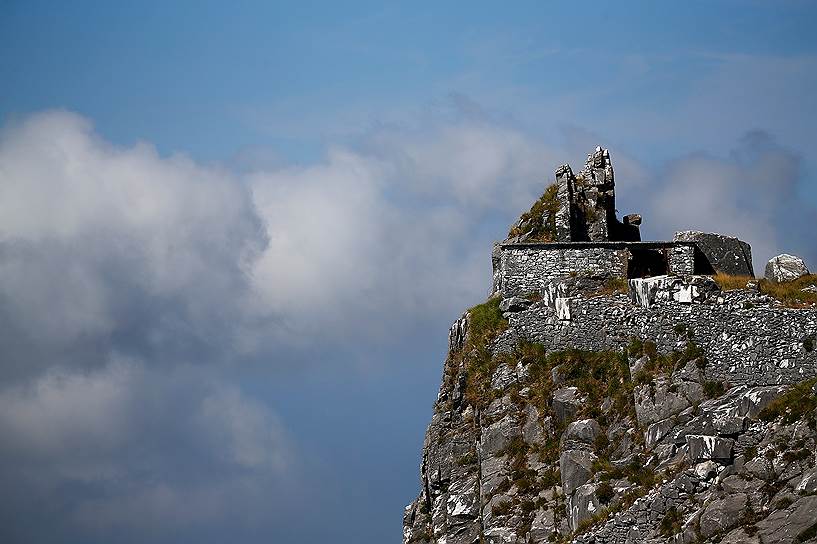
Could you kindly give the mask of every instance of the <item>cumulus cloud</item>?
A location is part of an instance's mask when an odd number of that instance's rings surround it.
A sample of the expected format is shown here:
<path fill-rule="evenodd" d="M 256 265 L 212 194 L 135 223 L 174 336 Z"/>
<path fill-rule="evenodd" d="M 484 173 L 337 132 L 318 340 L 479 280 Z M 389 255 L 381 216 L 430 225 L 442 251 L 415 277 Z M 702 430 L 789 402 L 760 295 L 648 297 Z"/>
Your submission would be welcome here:
<path fill-rule="evenodd" d="M 159 157 L 154 148 L 144 143 L 124 149 L 110 145 L 94 134 L 87 120 L 68 112 L 52 112 L 31 116 L 20 123 L 5 127 L 0 138 L 0 319 L 9 326 L 2 333 L 8 356 L 18 373 L 35 372 L 55 361 L 54 353 L 77 355 L 63 362 L 74 364 L 104 363 L 109 346 L 140 354 L 172 352 L 180 358 L 202 357 L 224 341 L 225 326 L 239 314 L 242 292 L 248 286 L 247 269 L 255 255 L 265 246 L 265 236 L 248 190 L 224 172 L 199 166 L 183 156 Z"/>

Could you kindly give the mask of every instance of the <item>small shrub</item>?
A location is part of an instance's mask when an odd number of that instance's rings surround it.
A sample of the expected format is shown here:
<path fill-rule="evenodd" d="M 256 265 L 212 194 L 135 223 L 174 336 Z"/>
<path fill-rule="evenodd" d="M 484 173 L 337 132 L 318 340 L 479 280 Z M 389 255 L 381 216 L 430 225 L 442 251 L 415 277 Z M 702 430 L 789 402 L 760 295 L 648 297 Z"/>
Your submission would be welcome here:
<path fill-rule="evenodd" d="M 470 451 L 460 457 L 457 461 L 457 465 L 464 466 L 471 465 L 476 463 L 477 459 L 476 453 L 474 451 Z"/>
<path fill-rule="evenodd" d="M 812 391 L 812 387 L 817 382 L 817 378 L 798 383 L 783 395 L 773 401 L 763 410 L 758 414 L 760 419 L 767 422 L 782 416 L 784 424 L 791 424 L 799 420 L 804 417 L 808 417 L 811 425 L 813 425 L 814 417 L 813 411 L 817 406 L 817 398 Z"/>
<path fill-rule="evenodd" d="M 815 346 L 814 345 L 814 339 L 811 335 L 803 340 L 803 346 L 806 351 L 809 352 L 813 351 Z"/>
<path fill-rule="evenodd" d="M 705 396 L 709 399 L 717 398 L 724 394 L 725 388 L 723 382 L 717 381 L 706 381 L 703 386 Z"/>
<path fill-rule="evenodd" d="M 791 505 L 794 501 L 790 498 L 788 497 L 783 497 L 777 501 L 775 505 L 776 509 L 784 509 Z"/>
<path fill-rule="evenodd" d="M 673 536 L 681 531 L 683 518 L 680 512 L 672 506 L 667 512 L 661 522 L 659 527 L 659 531 L 662 536 L 667 537 Z"/>
<path fill-rule="evenodd" d="M 749 446 L 751 447 L 747 447 L 744 451 L 745 460 L 748 461 L 754 459 L 757 455 L 757 448 L 754 446 Z"/>
<path fill-rule="evenodd" d="M 513 501 L 509 500 L 504 500 L 493 506 L 492 507 L 492 514 L 497 516 L 501 516 L 506 515 L 512 510 L 513 506 Z"/>
<path fill-rule="evenodd" d="M 596 490 L 596 495 L 601 504 L 607 505 L 611 501 L 615 494 L 614 490 L 612 486 L 609 481 L 605 481 L 600 484 Z"/>
<path fill-rule="evenodd" d="M 784 453 L 782 459 L 787 463 L 804 460 L 808 458 L 812 455 L 810 451 L 805 448 L 792 451 L 788 451 Z"/>
<path fill-rule="evenodd" d="M 769 460 L 772 460 L 776 458 L 777 454 L 777 453 L 774 448 L 770 448 L 764 453 L 764 457 Z"/>

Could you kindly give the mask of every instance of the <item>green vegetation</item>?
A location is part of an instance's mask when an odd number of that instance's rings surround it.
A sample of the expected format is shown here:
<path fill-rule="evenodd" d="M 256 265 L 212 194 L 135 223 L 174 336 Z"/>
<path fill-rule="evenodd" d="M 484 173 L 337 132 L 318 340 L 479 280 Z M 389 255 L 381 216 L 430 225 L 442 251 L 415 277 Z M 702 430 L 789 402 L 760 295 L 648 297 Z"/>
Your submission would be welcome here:
<path fill-rule="evenodd" d="M 654 377 L 660 373 L 669 375 L 675 370 L 681 368 L 689 362 L 695 360 L 699 368 L 704 368 L 706 360 L 702 349 L 690 340 L 686 343 L 683 351 L 673 351 L 667 354 L 659 354 L 655 343 L 638 339 L 632 339 L 628 348 L 628 353 L 633 357 L 640 357 L 647 355 L 648 361 L 634 378 L 635 383 L 641 385 L 651 383 Z"/>
<path fill-rule="evenodd" d="M 490 348 L 491 344 L 508 326 L 499 309 L 500 297 L 493 297 L 484 303 L 473 307 L 468 311 L 469 317 L 469 326 L 466 343 L 461 351 L 453 356 L 465 363 L 468 370 L 468 379 L 466 387 L 466 398 L 475 406 L 481 406 L 486 397 L 490 392 L 490 378 L 499 363 L 491 355 Z M 447 379 L 454 379 L 452 375 Z M 456 365 L 448 365 L 452 368 Z"/>
<path fill-rule="evenodd" d="M 665 537 L 670 537 L 680 532 L 682 527 L 683 518 L 680 512 L 672 506 L 667 512 L 661 522 L 659 528 L 659 533 Z"/>
<path fill-rule="evenodd" d="M 817 406 L 817 398 L 811 388 L 817 383 L 817 377 L 797 384 L 783 395 L 776 399 L 759 414 L 760 419 L 767 422 L 782 417 L 784 424 L 791 424 L 804 418 L 808 420 L 809 425 L 812 429 L 817 428 L 817 422 L 815 422 L 814 411 Z"/>
<path fill-rule="evenodd" d="M 762 293 L 769 295 L 792 307 L 799 307 L 817 303 L 817 292 L 811 291 L 803 291 L 802 289 L 809 287 L 817 286 L 817 275 L 807 275 L 790 282 L 778 283 L 773 283 L 761 278 L 759 282 L 759 286 Z"/>
<path fill-rule="evenodd" d="M 599 291 L 599 294 L 610 295 L 618 293 L 627 294 L 629 290 L 628 284 L 626 279 L 622 278 L 611 277 L 606 280 L 603 286 Z"/>
<path fill-rule="evenodd" d="M 601 503 L 605 505 L 609 503 L 613 498 L 615 493 L 613 487 L 608 481 L 604 481 L 597 487 L 596 491 L 596 495 L 598 499 Z"/>
<path fill-rule="evenodd" d="M 706 381 L 703 385 L 704 394 L 706 398 L 711 399 L 716 398 L 724 394 L 725 388 L 723 382 L 717 381 Z"/>
<path fill-rule="evenodd" d="M 558 186 L 555 182 L 547 187 L 543 194 L 533 205 L 529 211 L 522 214 L 517 225 L 510 230 L 508 238 L 518 236 L 531 232 L 528 241 L 550 242 L 556 239 L 556 229 L 555 218 L 560 206 L 557 196 Z"/>

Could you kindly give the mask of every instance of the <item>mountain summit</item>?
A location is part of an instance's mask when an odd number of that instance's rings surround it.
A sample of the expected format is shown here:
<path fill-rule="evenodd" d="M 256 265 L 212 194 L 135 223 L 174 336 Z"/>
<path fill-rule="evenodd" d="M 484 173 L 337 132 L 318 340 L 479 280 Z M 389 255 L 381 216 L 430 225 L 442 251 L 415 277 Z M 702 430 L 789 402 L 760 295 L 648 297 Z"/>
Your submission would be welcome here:
<path fill-rule="evenodd" d="M 492 250 L 493 278 L 489 300 L 472 308 L 452 324 L 441 385 L 423 447 L 420 470 L 421 492 L 404 512 L 403 544 L 497 544 L 559 542 L 600 543 L 817 543 L 817 350 L 817 280 L 798 257 L 782 254 L 768 262 L 765 279 L 754 278 L 750 245 L 733 237 L 697 231 L 677 232 L 672 241 L 641 241 L 641 215 L 616 216 L 614 174 L 609 152 L 598 146 L 578 175 L 567 164 L 556 169 L 555 181 Z"/>

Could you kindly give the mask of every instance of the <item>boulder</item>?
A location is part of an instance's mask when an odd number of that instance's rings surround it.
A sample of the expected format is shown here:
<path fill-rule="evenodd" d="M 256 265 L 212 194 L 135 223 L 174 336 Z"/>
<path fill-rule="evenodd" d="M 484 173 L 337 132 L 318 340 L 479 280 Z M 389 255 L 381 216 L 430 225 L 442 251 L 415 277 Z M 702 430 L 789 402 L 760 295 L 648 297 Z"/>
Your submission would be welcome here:
<path fill-rule="evenodd" d="M 801 498 L 785 509 L 776 511 L 756 524 L 761 542 L 788 543 L 800 542 L 799 535 L 815 523 L 815 512 L 817 512 L 817 496 L 807 496 Z"/>
<path fill-rule="evenodd" d="M 688 448 L 688 455 L 691 461 L 695 462 L 707 460 L 729 460 L 732 456 L 734 442 L 732 439 L 701 435 L 687 435 L 686 440 Z"/>
<path fill-rule="evenodd" d="M 640 425 L 645 427 L 679 413 L 691 406 L 690 402 L 677 387 L 672 387 L 669 381 L 663 377 L 658 377 L 653 380 L 652 384 L 636 386 L 633 393 L 637 418 Z"/>
<path fill-rule="evenodd" d="M 746 509 L 747 495 L 739 493 L 716 500 L 709 504 L 703 512 L 700 518 L 700 530 L 703 537 L 707 538 L 718 533 L 724 533 L 739 523 Z"/>
<path fill-rule="evenodd" d="M 780 254 L 770 259 L 767 263 L 765 269 L 765 278 L 772 283 L 779 283 L 792 281 L 809 274 L 809 271 L 802 259 L 796 256 L 785 254 Z"/>
<path fill-rule="evenodd" d="M 579 487 L 573 495 L 568 497 L 567 501 L 568 505 L 570 528 L 574 530 L 578 527 L 581 522 L 592 517 L 597 512 L 600 507 L 600 502 L 596 495 L 596 486 L 593 484 L 586 484 Z"/>
<path fill-rule="evenodd" d="M 570 496 L 579 487 L 586 483 L 591 479 L 593 471 L 592 469 L 593 463 L 597 458 L 592 452 L 581 450 L 569 450 L 562 453 L 559 460 L 560 469 L 563 491 L 565 495 Z"/>
<path fill-rule="evenodd" d="M 729 275 L 738 276 L 745 275 L 754 276 L 750 245 L 736 238 L 715 233 L 707 233 L 699 231 L 682 231 L 675 233 L 674 241 L 694 242 L 697 248 L 710 266 L 712 271 Z M 696 261 L 696 273 L 707 273 L 711 270 L 699 270 Z"/>
<path fill-rule="evenodd" d="M 554 510 L 550 509 L 539 509 L 532 522 L 529 535 L 534 542 L 549 542 L 556 533 L 557 528 Z"/>
<path fill-rule="evenodd" d="M 577 412 L 583 401 L 580 397 L 578 388 L 570 386 L 558 389 L 553 394 L 553 400 L 552 405 L 558 422 L 562 423 L 571 421 Z"/>
<path fill-rule="evenodd" d="M 598 422 L 594 419 L 585 419 L 570 423 L 566 429 L 561 439 L 562 444 L 569 442 L 579 443 L 593 446 L 596 439 L 601 433 L 601 428 Z"/>
<path fill-rule="evenodd" d="M 484 455 L 495 455 L 503 450 L 516 438 L 521 436 L 521 432 L 517 422 L 514 417 L 508 416 L 486 427 L 483 431 L 481 439 L 481 448 Z"/>
<path fill-rule="evenodd" d="M 524 441 L 529 444 L 537 444 L 544 443 L 546 438 L 543 428 L 539 421 L 539 413 L 536 407 L 532 404 L 527 404 L 523 411 L 525 415 L 525 422 L 522 427 L 522 433 Z"/>

